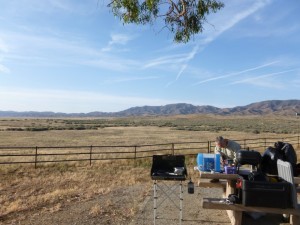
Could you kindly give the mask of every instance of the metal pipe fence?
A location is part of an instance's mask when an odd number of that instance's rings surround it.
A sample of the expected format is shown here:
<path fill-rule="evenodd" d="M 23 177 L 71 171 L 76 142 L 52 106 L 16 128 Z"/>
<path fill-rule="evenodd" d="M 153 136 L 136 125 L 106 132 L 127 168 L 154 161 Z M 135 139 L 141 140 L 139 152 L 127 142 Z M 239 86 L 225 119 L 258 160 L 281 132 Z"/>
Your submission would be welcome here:
<path fill-rule="evenodd" d="M 128 160 L 133 160 L 149 158 L 157 154 L 169 154 L 176 155 L 180 154 L 188 156 L 195 156 L 199 153 L 214 153 L 214 141 L 204 141 L 202 142 L 184 142 L 172 143 L 145 145 L 121 146 L 92 146 L 94 145 L 86 146 L 45 146 L 23 147 L 0 146 L 0 164 L 4 165 L 15 164 L 34 164 L 35 168 L 40 164 L 49 163 L 74 162 L 80 162 L 84 161 L 92 165 L 92 162 L 104 160 L 119 160 L 123 159 Z M 269 146 L 273 146 L 276 141 L 281 141 L 290 143 L 299 149 L 299 136 L 291 136 L 293 137 L 275 138 L 264 138 L 252 139 L 234 140 L 241 144 L 242 149 L 247 149 L 256 150 L 262 152 Z"/>

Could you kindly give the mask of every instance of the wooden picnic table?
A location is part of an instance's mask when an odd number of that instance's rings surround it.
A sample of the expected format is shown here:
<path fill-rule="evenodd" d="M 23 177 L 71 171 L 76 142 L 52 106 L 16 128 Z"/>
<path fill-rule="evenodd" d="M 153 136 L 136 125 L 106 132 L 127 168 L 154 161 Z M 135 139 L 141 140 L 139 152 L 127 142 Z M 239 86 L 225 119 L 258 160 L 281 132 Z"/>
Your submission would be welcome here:
<path fill-rule="evenodd" d="M 300 225 L 300 205 L 296 208 L 280 209 L 276 208 L 245 206 L 241 204 L 226 204 L 225 200 L 229 194 L 234 194 L 236 191 L 236 181 L 239 176 L 238 174 L 211 173 L 199 171 L 200 173 L 200 177 L 198 182 L 198 186 L 203 187 L 219 187 L 223 188 L 224 192 L 223 194 L 223 198 L 203 198 L 202 207 L 208 209 L 215 209 L 226 210 L 232 225 L 242 225 L 242 211 L 251 212 L 259 212 L 279 214 L 290 214 L 291 216 L 290 223 L 294 225 Z M 219 179 L 220 181 L 216 183 L 211 183 L 206 179 Z M 294 180 L 295 184 L 300 184 L 300 177 L 295 177 Z M 247 172 L 246 170 L 242 172 Z"/>

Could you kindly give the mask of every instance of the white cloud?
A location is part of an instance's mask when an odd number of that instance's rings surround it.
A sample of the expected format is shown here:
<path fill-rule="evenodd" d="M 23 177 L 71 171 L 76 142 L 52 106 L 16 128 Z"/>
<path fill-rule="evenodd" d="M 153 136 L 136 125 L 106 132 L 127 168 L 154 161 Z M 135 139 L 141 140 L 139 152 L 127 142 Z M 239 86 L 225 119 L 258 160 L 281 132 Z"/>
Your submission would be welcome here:
<path fill-rule="evenodd" d="M 0 73 L 10 73 L 10 69 L 1 64 L 0 65 Z"/>
<path fill-rule="evenodd" d="M 115 49 L 114 48 L 114 46 L 123 45 L 127 45 L 128 42 L 136 38 L 135 36 L 123 34 L 111 34 L 111 39 L 106 47 L 102 48 L 102 50 L 100 51 L 106 52 L 110 51 L 114 49 L 115 50 L 121 51 L 120 50 L 119 48 Z M 124 51 L 124 50 L 125 49 L 121 50 Z"/>
<path fill-rule="evenodd" d="M 55 0 L 49 0 L 49 5 L 56 9 L 56 10 L 59 9 L 65 11 L 72 11 L 72 10 L 74 7 L 74 3 L 72 3 L 67 1 Z"/>
<path fill-rule="evenodd" d="M 73 91 L 52 90 L 12 89 L 1 87 L 0 90 L 0 110 L 29 111 L 42 111 L 67 112 L 85 112 L 98 111 L 107 112 L 120 111 L 121 108 L 126 109 L 133 106 L 154 105 L 164 105 L 171 102 L 168 100 L 153 98 L 133 97 L 122 95 L 112 95 L 108 94 L 91 92 Z"/>
<path fill-rule="evenodd" d="M 259 78 L 261 79 L 256 79 L 250 80 L 246 83 L 254 86 L 256 86 L 266 88 L 272 89 L 283 90 L 285 87 L 285 85 L 281 82 L 276 81 L 273 79 Z"/>
<path fill-rule="evenodd" d="M 178 65 L 179 63 L 183 63 L 188 61 L 190 58 L 191 53 L 184 53 L 180 54 L 176 54 L 159 57 L 155 59 L 151 60 L 143 66 L 144 69 L 151 68 L 151 67 L 155 67 L 168 64 L 173 64 Z"/>
<path fill-rule="evenodd" d="M 80 64 L 92 66 L 101 68 L 114 71 L 121 71 L 125 72 L 131 69 L 135 70 L 140 68 L 141 63 L 137 61 L 129 59 L 125 59 L 112 56 L 99 55 L 99 56 L 92 60 L 88 60 L 79 62 Z"/>
<path fill-rule="evenodd" d="M 118 44 L 124 45 L 128 43 L 130 41 L 134 39 L 134 37 L 132 36 L 127 35 L 123 34 L 112 34 L 111 37 L 111 42 L 110 40 L 109 45 Z"/>
<path fill-rule="evenodd" d="M 151 80 L 157 79 L 160 77 L 156 76 L 141 76 L 137 77 L 130 77 L 115 79 L 106 81 L 106 83 L 118 83 L 127 82 L 136 81 Z"/>
<path fill-rule="evenodd" d="M 80 3 L 70 0 L 63 0 L 65 1 L 57 0 L 42 0 L 44 1 L 36 0 L 11 0 L 5 5 L 12 11 L 13 11 L 18 14 L 32 14 L 32 12 L 38 12 L 50 14 L 55 13 L 55 14 L 60 13 L 71 13 L 75 12 L 78 13 L 82 13 L 86 12 L 90 4 L 86 3 Z M 97 6 L 97 2 L 94 1 L 95 9 Z"/>
<path fill-rule="evenodd" d="M 49 65 L 77 65 L 79 64 L 97 67 L 115 71 L 122 71 L 134 68 L 140 68 L 142 63 L 138 61 L 120 57 L 112 54 L 103 52 L 87 45 L 83 38 L 75 37 L 71 35 L 66 36 L 62 34 L 54 36 L 49 35 L 34 35 L 12 32 L 3 33 L 3 38 L 14 46 L 10 54 L 6 54 L 4 58 L 12 59 L 18 63 L 27 64 L 31 65 L 32 63 L 46 66 Z M 129 41 L 133 39 L 133 37 L 127 36 L 122 36 L 114 37 L 112 43 L 126 44 Z"/>
<path fill-rule="evenodd" d="M 9 52 L 9 48 L 8 43 L 7 45 L 1 37 L 0 38 L 0 52 L 4 52 L 5 53 Z"/>
<path fill-rule="evenodd" d="M 297 24 L 286 24 L 284 27 L 276 25 L 275 26 L 277 27 L 273 27 L 266 29 L 266 26 L 260 27 L 262 28 L 250 29 L 246 29 L 242 28 L 237 34 L 236 37 L 241 38 L 254 38 L 252 37 L 259 38 L 264 38 L 268 37 L 275 38 L 275 37 L 279 38 L 283 38 L 294 34 L 300 30 L 300 26 Z M 295 41 L 298 41 L 298 39 L 296 38 L 297 40 Z"/>

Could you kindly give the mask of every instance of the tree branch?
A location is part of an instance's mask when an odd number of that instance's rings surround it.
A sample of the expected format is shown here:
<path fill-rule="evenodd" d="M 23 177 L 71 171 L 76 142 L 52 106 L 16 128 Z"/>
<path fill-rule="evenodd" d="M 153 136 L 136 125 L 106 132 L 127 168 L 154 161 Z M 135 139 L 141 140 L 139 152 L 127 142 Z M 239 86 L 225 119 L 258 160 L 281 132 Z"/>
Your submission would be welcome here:
<path fill-rule="evenodd" d="M 177 12 L 177 18 L 181 17 L 186 14 L 186 4 L 185 0 L 180 0 L 180 3 L 181 1 L 183 7 L 182 11 L 180 11 L 176 4 L 175 4 L 173 0 L 169 0 L 170 4 L 171 6 L 172 4 L 172 12 L 174 12 L 174 6 Z"/>
<path fill-rule="evenodd" d="M 182 10 L 177 16 L 178 17 L 184 16 L 186 13 L 186 4 L 185 0 L 180 0 L 182 4 L 183 7 Z"/>

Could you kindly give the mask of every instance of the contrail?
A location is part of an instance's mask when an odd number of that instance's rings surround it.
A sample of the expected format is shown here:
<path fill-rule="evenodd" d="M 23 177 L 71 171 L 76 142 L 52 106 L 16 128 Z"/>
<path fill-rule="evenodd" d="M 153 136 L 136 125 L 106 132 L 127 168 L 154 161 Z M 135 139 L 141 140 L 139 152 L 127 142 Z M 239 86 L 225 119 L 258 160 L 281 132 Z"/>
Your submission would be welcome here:
<path fill-rule="evenodd" d="M 220 27 L 224 28 L 212 34 L 209 34 L 204 40 L 203 44 L 204 46 L 215 40 L 217 38 L 223 33 L 237 24 L 237 23 L 251 15 L 261 8 L 262 8 L 266 5 L 269 4 L 269 0 L 266 0 L 268 1 L 256 3 L 246 10 L 236 14 L 233 18 L 234 19 L 226 20 L 227 22 Z M 186 58 L 182 60 L 186 63 L 184 64 L 182 68 L 177 75 L 175 82 L 176 82 L 185 70 L 187 66 L 187 63 L 194 58 L 197 53 L 199 49 L 201 44 L 197 42 L 197 44 Z M 228 76 L 223 76 L 225 77 L 219 77 L 206 80 L 205 81 L 194 84 L 193 86 L 199 84 L 204 83 L 209 81 L 227 77 Z M 169 82 L 167 86 L 168 86 L 174 82 L 173 80 L 173 82 Z"/>
<path fill-rule="evenodd" d="M 191 86 L 194 86 L 205 83 L 210 81 L 222 79 L 229 77 L 235 76 L 241 74 L 251 71 L 266 67 L 271 65 L 274 64 L 278 63 L 280 61 L 276 61 L 269 63 L 256 67 L 252 68 L 237 72 L 221 76 L 210 78 L 196 83 Z"/>
<path fill-rule="evenodd" d="M 270 77 L 281 74 L 290 72 L 298 70 L 296 69 L 290 69 L 292 70 L 288 70 L 274 73 L 267 74 L 256 77 L 246 79 L 238 81 L 233 82 L 230 84 L 234 84 L 245 83 L 250 81 L 257 80 L 263 78 Z"/>
<path fill-rule="evenodd" d="M 186 58 L 184 61 L 186 62 L 186 64 L 184 64 L 181 68 L 181 69 L 177 75 L 176 80 L 177 81 L 183 72 L 184 72 L 188 65 L 187 63 L 191 60 L 194 58 L 197 53 L 199 48 L 199 44 L 197 44 Z"/>
<path fill-rule="evenodd" d="M 168 84 L 164 87 L 168 87 L 178 80 L 187 67 L 188 65 L 187 63 L 195 57 L 196 53 L 197 53 L 199 48 L 199 44 L 197 44 L 193 49 L 187 56 L 187 57 L 182 60 L 183 62 L 187 62 L 186 63 L 182 65 L 180 70 L 177 75 L 175 80 L 170 82 L 168 82 Z"/>
<path fill-rule="evenodd" d="M 177 81 L 186 68 L 187 66 L 187 64 L 184 64 L 181 68 L 181 69 L 177 75 L 176 80 Z"/>

